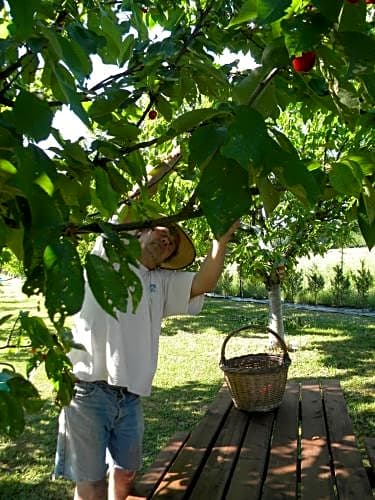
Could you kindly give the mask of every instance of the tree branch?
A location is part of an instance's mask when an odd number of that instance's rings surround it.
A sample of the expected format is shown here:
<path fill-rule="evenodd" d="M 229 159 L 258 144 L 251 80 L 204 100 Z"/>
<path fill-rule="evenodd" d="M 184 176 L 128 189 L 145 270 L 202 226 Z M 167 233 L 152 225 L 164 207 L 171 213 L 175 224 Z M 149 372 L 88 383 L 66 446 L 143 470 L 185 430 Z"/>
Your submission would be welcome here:
<path fill-rule="evenodd" d="M 190 219 L 198 218 L 203 215 L 203 211 L 199 208 L 187 214 L 185 208 L 178 213 L 173 215 L 160 217 L 158 218 L 140 221 L 128 222 L 120 224 L 106 223 L 107 227 L 116 232 L 129 232 L 138 229 L 151 228 L 157 226 L 165 226 L 185 220 Z M 70 225 L 65 228 L 71 234 L 103 233 L 103 226 L 99 223 L 92 223 L 75 228 Z"/>
<path fill-rule="evenodd" d="M 263 92 L 280 70 L 280 68 L 276 67 L 271 70 L 268 74 L 257 86 L 253 93 L 250 97 L 249 102 L 249 106 L 253 106 L 256 100 Z"/>

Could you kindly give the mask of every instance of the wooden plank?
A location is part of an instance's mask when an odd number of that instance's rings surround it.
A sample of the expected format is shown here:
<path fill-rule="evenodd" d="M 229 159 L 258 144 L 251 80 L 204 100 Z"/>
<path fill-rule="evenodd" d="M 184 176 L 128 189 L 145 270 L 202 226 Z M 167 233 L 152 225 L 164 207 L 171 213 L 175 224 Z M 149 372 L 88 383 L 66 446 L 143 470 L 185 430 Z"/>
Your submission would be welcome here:
<path fill-rule="evenodd" d="M 373 498 L 369 481 L 365 470 L 362 464 L 361 456 L 356 444 L 351 420 L 347 411 L 346 403 L 338 380 L 334 381 L 327 381 L 322 384 L 324 402 L 327 424 L 336 482 L 337 490 L 340 500 L 353 499 L 369 500 Z"/>
<path fill-rule="evenodd" d="M 240 411 L 233 407 L 232 408 L 223 426 L 217 439 L 213 445 L 210 454 L 192 491 L 189 498 L 194 499 L 202 499 L 219 500 L 223 498 L 227 485 L 232 473 L 248 423 L 248 414 Z"/>
<path fill-rule="evenodd" d="M 297 471 L 298 435 L 299 399 L 299 384 L 289 381 L 287 385 L 282 404 L 278 410 L 276 417 L 271 446 L 270 456 L 267 475 L 263 490 L 262 500 L 276 500 L 280 498 L 295 498 L 297 487 L 296 483 Z"/>
<path fill-rule="evenodd" d="M 176 500 L 183 498 L 189 488 L 193 485 L 201 470 L 207 458 L 207 450 L 209 450 L 215 440 L 232 405 L 232 401 L 228 390 L 226 386 L 222 386 L 215 399 L 198 425 L 191 433 L 187 441 L 169 470 L 165 475 L 152 498 L 172 498 Z"/>
<path fill-rule="evenodd" d="M 371 467 L 373 472 L 375 473 L 375 438 L 371 437 L 365 437 L 364 439 L 364 443 L 366 448 L 370 464 Z"/>
<path fill-rule="evenodd" d="M 132 494 L 136 497 L 149 498 L 157 487 L 187 439 L 190 433 L 186 431 L 180 431 L 175 433 L 165 446 L 162 449 L 151 466 L 150 466 L 146 472 L 136 479 Z"/>
<path fill-rule="evenodd" d="M 225 497 L 228 500 L 255 500 L 259 498 L 265 473 L 265 465 L 267 462 L 273 423 L 275 416 L 275 412 L 268 412 L 261 414 L 251 414 L 249 417 L 249 423 L 239 456 L 231 481 L 230 486 Z"/>
<path fill-rule="evenodd" d="M 304 383 L 301 388 L 301 498 L 304 500 L 310 500 L 315 499 L 318 491 L 320 500 L 326 500 L 335 498 L 334 489 L 334 478 L 332 478 L 330 464 L 330 456 L 328 447 L 323 406 L 320 388 L 319 384 L 308 384 Z"/>

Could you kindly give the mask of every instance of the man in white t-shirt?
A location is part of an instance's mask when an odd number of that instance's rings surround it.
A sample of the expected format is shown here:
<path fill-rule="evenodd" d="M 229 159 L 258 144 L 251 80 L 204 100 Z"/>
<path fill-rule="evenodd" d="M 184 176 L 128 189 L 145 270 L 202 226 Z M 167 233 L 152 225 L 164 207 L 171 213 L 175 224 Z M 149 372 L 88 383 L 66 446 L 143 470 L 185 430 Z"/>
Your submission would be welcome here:
<path fill-rule="evenodd" d="M 212 290 L 216 285 L 223 267 L 226 246 L 237 227 L 237 222 L 219 240 L 213 240 L 211 249 L 197 273 L 175 271 L 190 265 L 195 257 L 194 246 L 185 232 L 176 224 L 166 227 L 160 226 L 139 231 L 138 236 L 141 248 L 139 267 L 134 269 L 142 283 L 143 290 L 141 302 L 134 313 L 130 304 L 126 313 L 117 312 L 117 320 L 106 313 L 96 301 L 87 283 L 84 302 L 80 312 L 76 315 L 73 331 L 75 341 L 86 349 L 73 349 L 70 354 L 74 373 L 77 378 L 74 397 L 69 405 L 63 409 L 60 415 L 55 471 L 55 477 L 63 476 L 76 482 L 74 500 L 97 500 L 107 498 L 111 500 L 122 500 L 127 497 L 136 471 L 142 466 L 143 416 L 140 396 L 149 396 L 157 365 L 159 338 L 162 319 L 167 316 L 181 314 L 199 314 L 203 305 L 204 293 Z M 106 257 L 101 236 L 97 241 L 93 252 L 102 257 Z M 109 484 L 105 481 L 109 469 Z"/>

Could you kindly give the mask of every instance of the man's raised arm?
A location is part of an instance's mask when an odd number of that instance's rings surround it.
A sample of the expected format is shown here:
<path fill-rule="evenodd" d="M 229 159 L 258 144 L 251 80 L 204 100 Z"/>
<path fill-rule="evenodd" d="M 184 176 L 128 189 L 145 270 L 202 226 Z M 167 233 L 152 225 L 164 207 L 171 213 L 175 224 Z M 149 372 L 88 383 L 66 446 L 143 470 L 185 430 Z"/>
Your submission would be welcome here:
<path fill-rule="evenodd" d="M 191 298 L 213 290 L 217 283 L 223 268 L 227 244 L 231 239 L 232 236 L 239 226 L 239 220 L 230 227 L 228 231 L 217 240 L 213 240 L 211 248 L 200 268 L 193 280 L 191 290 Z"/>

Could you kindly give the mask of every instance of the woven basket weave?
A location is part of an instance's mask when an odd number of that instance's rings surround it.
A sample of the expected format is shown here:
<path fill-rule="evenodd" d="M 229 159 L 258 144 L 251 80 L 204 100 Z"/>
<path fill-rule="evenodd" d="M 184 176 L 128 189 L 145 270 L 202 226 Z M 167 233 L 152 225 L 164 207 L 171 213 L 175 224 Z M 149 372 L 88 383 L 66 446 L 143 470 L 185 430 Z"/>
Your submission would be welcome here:
<path fill-rule="evenodd" d="M 274 410 L 281 404 L 285 390 L 289 366 L 291 362 L 285 342 L 272 330 L 263 326 L 253 325 L 248 325 L 237 329 L 228 334 L 222 345 L 221 353 L 220 368 L 223 370 L 225 379 L 229 388 L 234 404 L 238 409 L 253 412 L 264 412 Z M 282 354 L 265 353 L 251 354 L 235 357 L 228 359 L 225 358 L 225 350 L 227 343 L 232 336 L 247 329 L 265 332 L 265 329 L 276 337 L 278 344 L 282 350 Z"/>

